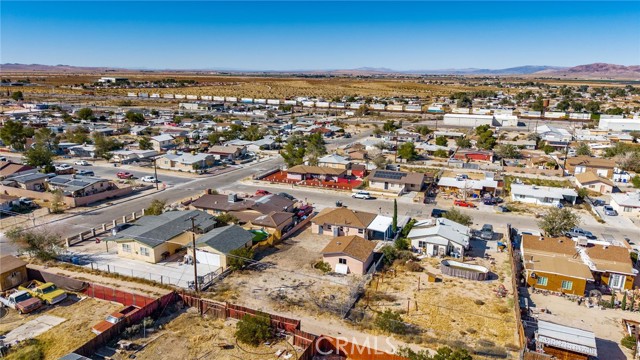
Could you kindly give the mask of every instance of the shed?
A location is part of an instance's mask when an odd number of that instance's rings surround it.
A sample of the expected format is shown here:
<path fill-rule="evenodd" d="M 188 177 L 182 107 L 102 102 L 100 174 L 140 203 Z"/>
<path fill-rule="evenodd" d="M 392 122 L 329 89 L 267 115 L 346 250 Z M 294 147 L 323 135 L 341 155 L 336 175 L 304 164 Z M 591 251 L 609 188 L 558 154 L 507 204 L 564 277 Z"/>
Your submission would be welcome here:
<path fill-rule="evenodd" d="M 26 267 L 27 263 L 12 255 L 7 255 L 0 258 L 0 291 L 5 291 L 15 287 L 28 280 L 27 271 Z"/>
<path fill-rule="evenodd" d="M 594 332 L 541 320 L 538 323 L 538 329 L 535 335 L 537 349 L 545 353 L 564 359 L 586 359 L 591 356 L 597 357 L 597 351 L 596 340 Z"/>

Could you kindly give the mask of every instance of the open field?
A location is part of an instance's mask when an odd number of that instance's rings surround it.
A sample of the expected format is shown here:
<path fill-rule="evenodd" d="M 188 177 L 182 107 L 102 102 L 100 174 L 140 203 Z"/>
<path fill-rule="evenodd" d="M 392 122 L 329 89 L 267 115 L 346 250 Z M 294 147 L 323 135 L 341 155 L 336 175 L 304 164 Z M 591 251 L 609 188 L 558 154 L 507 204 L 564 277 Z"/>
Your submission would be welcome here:
<path fill-rule="evenodd" d="M 308 229 L 272 248 L 267 248 L 257 256 L 262 263 L 257 269 L 234 272 L 217 285 L 209 296 L 217 300 L 227 301 L 263 311 L 301 313 L 308 315 L 339 313 L 344 310 L 362 278 L 354 275 L 338 275 L 324 274 L 312 266 L 321 259 L 320 252 L 332 238 L 325 236 L 312 234 Z"/>
<path fill-rule="evenodd" d="M 188 310 L 181 313 L 171 320 L 160 330 L 152 332 L 147 338 L 137 338 L 130 340 L 138 345 L 146 345 L 143 349 L 135 353 L 136 359 L 146 360 L 162 359 L 236 359 L 251 360 L 274 359 L 276 351 L 280 350 L 287 351 L 293 355 L 292 359 L 297 359 L 299 353 L 302 349 L 296 348 L 286 339 L 280 339 L 269 346 L 263 344 L 257 347 L 241 344 L 236 341 L 234 334 L 236 330 L 236 320 L 221 321 L 199 316 L 197 311 Z M 113 359 L 127 359 L 132 351 L 124 351 L 119 354 L 114 354 Z"/>
<path fill-rule="evenodd" d="M 65 319 L 65 321 L 35 338 L 44 354 L 43 360 L 56 359 L 74 350 L 96 335 L 91 332 L 91 327 L 103 319 L 109 314 L 123 307 L 119 304 L 88 298 L 82 298 L 72 295 L 65 301 L 52 307 L 44 307 L 35 314 L 27 315 L 20 315 L 15 311 L 11 310 L 0 322 L 0 334 L 8 332 L 32 320 L 36 320 L 43 315 L 51 315 Z M 8 358 L 19 355 L 22 346 L 13 347 L 12 354 Z"/>
<path fill-rule="evenodd" d="M 395 263 L 393 270 L 376 276 L 368 288 L 366 295 L 358 304 L 356 311 L 362 312 L 365 319 L 385 310 L 390 309 L 401 313 L 404 322 L 413 326 L 415 331 L 409 331 L 408 340 L 433 348 L 444 345 L 455 346 L 467 346 L 475 350 L 503 353 L 517 344 L 517 336 L 513 304 L 514 300 L 510 277 L 511 273 L 507 253 L 496 252 L 496 242 L 492 241 L 485 246 L 483 241 L 473 241 L 473 251 L 477 257 L 465 260 L 490 268 L 492 274 L 491 281 L 475 281 L 442 275 L 439 266 L 441 259 L 435 258 L 425 258 L 420 261 L 423 271 L 411 272 L 402 264 Z M 440 276 L 442 282 L 427 282 L 427 272 Z M 507 291 L 506 297 L 498 297 L 495 291 L 502 285 Z M 489 254 L 494 260 L 485 260 L 482 254 Z"/>

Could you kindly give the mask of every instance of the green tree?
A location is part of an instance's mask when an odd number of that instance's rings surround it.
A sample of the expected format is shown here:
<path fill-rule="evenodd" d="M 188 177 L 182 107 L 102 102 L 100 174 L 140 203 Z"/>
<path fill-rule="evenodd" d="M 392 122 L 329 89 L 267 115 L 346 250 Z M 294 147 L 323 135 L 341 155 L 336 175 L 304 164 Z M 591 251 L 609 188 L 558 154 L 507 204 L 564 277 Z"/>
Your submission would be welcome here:
<path fill-rule="evenodd" d="M 86 127 L 82 126 L 77 126 L 66 130 L 64 136 L 67 141 L 78 144 L 83 144 L 89 142 L 90 138 L 89 135 L 89 131 Z"/>
<path fill-rule="evenodd" d="M 157 199 L 153 199 L 148 208 L 145 209 L 145 215 L 156 215 L 154 216 L 161 215 L 164 211 L 164 209 L 166 205 L 166 200 Z"/>
<path fill-rule="evenodd" d="M 599 113 L 600 111 L 600 103 L 596 101 L 589 101 L 585 106 L 585 108 L 588 112 L 593 113 Z"/>
<path fill-rule="evenodd" d="M 130 110 L 125 114 L 125 118 L 130 122 L 132 122 L 138 124 L 144 123 L 146 121 L 143 114 L 138 112 L 135 112 L 131 110 Z"/>
<path fill-rule="evenodd" d="M 605 114 L 612 115 L 623 115 L 624 113 L 624 109 L 621 108 L 616 106 L 617 107 L 607 109 L 605 112 Z"/>
<path fill-rule="evenodd" d="M 396 125 L 394 120 L 387 120 L 383 125 L 383 130 L 386 132 L 391 132 L 396 130 L 397 128 L 398 130 L 398 126 Z"/>
<path fill-rule="evenodd" d="M 539 228 L 542 229 L 547 236 L 555 237 L 562 236 L 571 229 L 577 227 L 580 223 L 580 217 L 568 208 L 558 208 L 554 207 L 554 208 L 549 209 L 538 223 Z"/>
<path fill-rule="evenodd" d="M 392 230 L 394 234 L 397 232 L 397 226 L 398 212 L 397 199 L 394 199 L 393 215 L 392 224 Z"/>
<path fill-rule="evenodd" d="M 4 143 L 12 148 L 17 151 L 22 151 L 25 147 L 26 136 L 27 134 L 23 125 L 20 121 L 7 120 L 2 128 L 0 128 L 0 138 Z"/>
<path fill-rule="evenodd" d="M 456 105 L 460 108 L 467 108 L 472 107 L 472 99 L 465 95 L 460 98 L 457 101 Z"/>
<path fill-rule="evenodd" d="M 62 190 L 58 189 L 53 192 L 53 196 L 50 209 L 51 213 L 55 214 L 59 214 L 64 212 L 64 210 L 65 204 Z"/>
<path fill-rule="evenodd" d="M 141 137 L 138 144 L 140 149 L 143 150 L 149 150 L 153 149 L 153 145 L 151 142 L 150 138 L 146 137 Z"/>
<path fill-rule="evenodd" d="M 456 145 L 461 148 L 467 148 L 465 149 L 471 148 L 471 140 L 465 137 L 458 137 L 460 138 L 456 139 Z"/>
<path fill-rule="evenodd" d="M 542 111 L 544 110 L 544 106 L 543 99 L 541 96 L 538 96 L 535 100 L 533 104 L 531 105 L 531 109 L 534 111 Z"/>
<path fill-rule="evenodd" d="M 44 173 L 50 173 L 55 171 L 53 164 L 54 155 L 50 148 L 41 144 L 35 144 L 24 153 L 25 163 L 30 166 L 41 168 Z"/>
<path fill-rule="evenodd" d="M 224 213 L 216 216 L 216 223 L 217 227 L 224 226 L 230 224 L 237 224 L 239 219 L 235 216 L 229 213 Z"/>
<path fill-rule="evenodd" d="M 504 144 L 498 146 L 495 151 L 496 155 L 497 155 L 501 158 L 506 159 L 520 158 L 520 152 L 518 148 L 514 145 L 512 144 Z"/>
<path fill-rule="evenodd" d="M 547 153 L 547 155 L 555 151 L 555 148 L 547 144 L 545 144 L 542 148 L 542 149 L 546 155 Z"/>
<path fill-rule="evenodd" d="M 387 160 L 385 156 L 381 154 L 379 154 L 372 160 L 374 164 L 375 164 L 377 168 L 383 169 L 387 163 Z"/>
<path fill-rule="evenodd" d="M 577 192 L 579 198 L 582 199 L 586 198 L 588 196 L 589 192 L 587 188 L 582 187 L 578 189 Z"/>
<path fill-rule="evenodd" d="M 15 227 L 4 234 L 8 240 L 15 244 L 21 249 L 41 260 L 50 260 L 55 259 L 63 241 L 60 235 L 47 229 L 42 228 L 24 229 L 20 227 Z"/>
<path fill-rule="evenodd" d="M 631 180 L 631 182 L 634 188 L 640 188 L 640 177 L 639 175 L 635 175 Z"/>
<path fill-rule="evenodd" d="M 264 135 L 263 131 L 256 125 L 251 125 L 244 130 L 243 135 L 244 139 L 248 141 L 256 141 L 261 139 L 265 136 Z"/>
<path fill-rule="evenodd" d="M 442 217 L 447 219 L 458 223 L 462 225 L 468 226 L 473 224 L 473 220 L 471 216 L 463 213 L 459 210 L 455 208 L 450 208 L 446 213 L 442 215 Z"/>
<path fill-rule="evenodd" d="M 95 146 L 95 153 L 97 157 L 103 158 L 107 160 L 110 160 L 112 156 L 111 151 L 119 149 L 122 147 L 122 144 L 114 138 L 104 136 L 102 133 L 96 132 L 93 135 L 93 142 Z"/>
<path fill-rule="evenodd" d="M 93 110 L 89 108 L 81 108 L 83 109 L 79 109 L 76 113 L 76 117 L 79 119 L 84 120 L 91 120 L 89 119 L 93 118 Z"/>
<path fill-rule="evenodd" d="M 634 349 L 636 346 L 636 337 L 631 335 L 630 335 L 623 337 L 621 340 L 621 345 L 629 349 Z"/>
<path fill-rule="evenodd" d="M 228 256 L 228 266 L 233 269 L 236 270 L 242 269 L 247 263 L 251 263 L 254 258 L 254 253 L 252 249 L 247 247 L 243 247 L 241 248 L 232 250 L 228 253 L 232 256 Z"/>
<path fill-rule="evenodd" d="M 435 143 L 439 146 L 446 146 L 448 145 L 448 141 L 446 137 L 442 136 L 438 136 L 440 137 L 436 137 Z"/>
<path fill-rule="evenodd" d="M 56 135 L 51 129 L 47 128 L 39 128 L 34 134 L 34 140 L 37 145 L 41 145 L 53 151 L 58 151 L 59 139 Z"/>
<path fill-rule="evenodd" d="M 580 142 L 576 148 L 576 155 L 581 156 L 592 156 L 592 152 L 591 149 L 588 144 L 584 142 Z"/>
<path fill-rule="evenodd" d="M 495 145 L 497 141 L 493 136 L 493 131 L 489 130 L 480 135 L 480 138 L 477 140 L 476 145 L 478 148 L 486 150 L 492 150 Z"/>
<path fill-rule="evenodd" d="M 389 266 L 390 265 L 397 259 L 398 255 L 398 251 L 395 246 L 388 245 L 386 245 L 381 248 L 381 251 L 384 257 L 384 261 L 385 265 Z"/>
<path fill-rule="evenodd" d="M 480 125 L 475 128 L 476 135 L 480 136 L 490 130 L 490 126 L 488 125 Z"/>
<path fill-rule="evenodd" d="M 558 111 L 567 111 L 571 107 L 571 103 L 569 100 L 565 99 L 556 104 L 556 106 L 555 106 Z"/>
<path fill-rule="evenodd" d="M 375 319 L 374 324 L 381 330 L 388 333 L 403 334 L 406 332 L 407 327 L 403 321 L 400 313 L 396 311 L 390 309 L 386 309 L 386 310 L 378 314 Z"/>
<path fill-rule="evenodd" d="M 415 127 L 415 131 L 423 136 L 425 136 L 431 133 L 432 131 L 428 126 L 424 125 L 420 125 Z"/>
<path fill-rule="evenodd" d="M 288 167 L 302 164 L 304 162 L 304 158 L 306 151 L 304 138 L 295 134 L 288 139 L 286 144 L 280 153 Z"/>
<path fill-rule="evenodd" d="M 622 301 L 621 302 L 621 310 L 625 311 L 626 309 L 627 311 L 627 292 L 624 292 Z"/>
<path fill-rule="evenodd" d="M 404 142 L 398 149 L 398 156 L 408 161 L 410 161 L 414 160 L 418 158 L 418 154 L 415 148 L 415 146 L 413 142 Z"/>
<path fill-rule="evenodd" d="M 18 101 L 23 100 L 24 98 L 23 93 L 20 91 L 14 91 L 16 92 L 12 92 L 11 97 L 13 100 Z"/>
<path fill-rule="evenodd" d="M 433 156 L 441 158 L 447 158 L 449 157 L 449 153 L 447 150 L 441 149 L 437 149 L 433 154 Z"/>
<path fill-rule="evenodd" d="M 571 103 L 571 107 L 574 111 L 578 112 L 580 112 L 584 109 L 584 105 L 581 102 L 574 101 Z"/>
<path fill-rule="evenodd" d="M 237 324 L 235 335 L 236 339 L 242 343 L 254 346 L 257 346 L 265 342 L 273 337 L 273 333 L 271 326 L 270 316 L 265 313 L 256 313 L 255 315 L 245 314 Z"/>

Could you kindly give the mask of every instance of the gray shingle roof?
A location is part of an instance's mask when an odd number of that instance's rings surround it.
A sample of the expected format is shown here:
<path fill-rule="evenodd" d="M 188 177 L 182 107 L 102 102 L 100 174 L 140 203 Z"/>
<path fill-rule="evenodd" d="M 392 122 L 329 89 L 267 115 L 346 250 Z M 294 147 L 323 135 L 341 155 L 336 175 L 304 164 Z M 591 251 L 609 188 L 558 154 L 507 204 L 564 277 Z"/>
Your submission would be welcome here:
<path fill-rule="evenodd" d="M 195 216 L 195 226 L 202 231 L 206 231 L 214 227 L 216 223 L 215 217 L 199 210 L 192 210 L 190 211 L 170 211 L 157 216 L 145 216 L 138 220 L 134 225 L 119 232 L 115 236 L 109 237 L 103 240 L 110 241 L 115 241 L 133 239 L 151 247 L 156 247 L 184 232 L 191 229 L 192 224 L 190 219 Z"/>
<path fill-rule="evenodd" d="M 253 239 L 254 234 L 236 225 L 227 225 L 227 226 L 216 228 L 206 233 L 196 240 L 196 246 L 203 244 L 205 244 L 225 254 L 229 253 L 231 251 L 242 247 Z"/>

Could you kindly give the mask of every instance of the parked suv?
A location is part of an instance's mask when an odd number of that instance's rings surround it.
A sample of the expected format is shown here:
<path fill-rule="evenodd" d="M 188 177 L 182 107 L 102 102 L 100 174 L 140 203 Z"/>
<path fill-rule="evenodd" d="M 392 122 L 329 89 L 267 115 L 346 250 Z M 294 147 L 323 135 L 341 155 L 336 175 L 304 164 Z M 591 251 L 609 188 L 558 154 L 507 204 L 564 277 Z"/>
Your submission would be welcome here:
<path fill-rule="evenodd" d="M 371 199 L 371 196 L 369 192 L 363 191 L 359 191 L 351 196 L 354 198 L 359 199 Z"/>
<path fill-rule="evenodd" d="M 574 228 L 569 231 L 570 232 L 565 233 L 565 236 L 569 238 L 573 238 L 583 236 L 588 238 L 589 239 L 594 239 L 597 237 L 591 233 L 592 232 L 579 228 Z"/>
<path fill-rule="evenodd" d="M 493 226 L 490 224 L 484 224 L 480 232 L 480 235 L 481 239 L 488 240 L 492 240 L 494 236 Z"/>
<path fill-rule="evenodd" d="M 133 178 L 133 174 L 129 172 L 119 172 L 116 174 L 119 179 L 129 179 Z"/>

